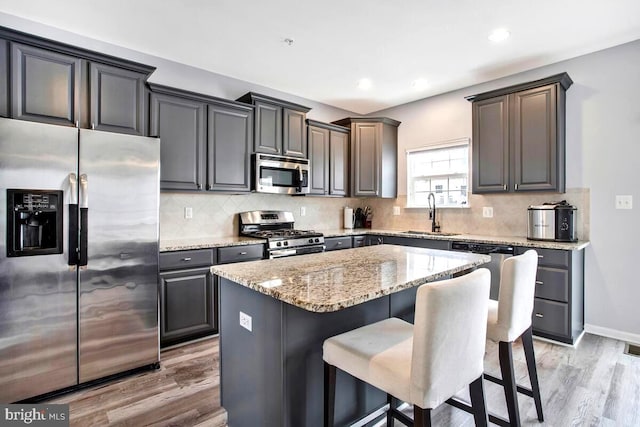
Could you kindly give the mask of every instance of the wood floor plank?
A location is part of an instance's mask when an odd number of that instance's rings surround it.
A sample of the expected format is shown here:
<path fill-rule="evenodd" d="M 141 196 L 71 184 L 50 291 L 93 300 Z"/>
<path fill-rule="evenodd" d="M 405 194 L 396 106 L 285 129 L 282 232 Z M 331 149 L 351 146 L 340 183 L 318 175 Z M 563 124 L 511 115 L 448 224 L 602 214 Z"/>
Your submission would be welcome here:
<path fill-rule="evenodd" d="M 163 351 L 161 357 L 161 369 L 142 373 L 52 399 L 50 403 L 66 403 L 70 405 L 71 426 L 146 426 L 225 427 L 227 422 L 227 414 L 220 404 L 219 359 L 218 337 Z M 534 344 L 545 419 L 544 423 L 538 423 L 533 399 L 523 395 L 518 395 L 522 426 L 551 426 L 640 427 L 640 358 L 623 354 L 624 342 L 587 334 L 577 348 L 562 346 L 534 339 Z M 447 405 L 442 405 L 433 411 L 433 425 L 445 427 L 469 427 L 474 425 L 471 415 Z M 485 380 L 485 393 L 490 411 L 506 416 L 506 407 L 502 388 Z M 527 370 L 521 344 L 517 340 L 514 344 L 514 361 L 516 376 L 521 383 L 528 384 Z M 485 370 L 500 377 L 497 355 L 497 345 L 488 341 L 485 356 Z M 468 393 L 464 390 L 459 395 L 468 401 Z"/>

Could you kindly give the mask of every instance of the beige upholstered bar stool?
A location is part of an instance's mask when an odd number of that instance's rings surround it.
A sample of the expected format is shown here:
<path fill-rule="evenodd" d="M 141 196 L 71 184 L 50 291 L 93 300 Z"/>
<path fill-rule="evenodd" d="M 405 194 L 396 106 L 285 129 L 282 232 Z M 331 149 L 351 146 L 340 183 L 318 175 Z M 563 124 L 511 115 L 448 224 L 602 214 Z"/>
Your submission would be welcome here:
<path fill-rule="evenodd" d="M 475 423 L 482 426 L 488 425 L 482 380 L 490 281 L 490 272 L 483 268 L 456 278 L 423 285 L 417 290 L 415 312 L 415 326 L 396 318 L 387 319 L 326 339 L 323 346 L 323 356 L 325 363 L 325 393 L 324 398 L 325 426 L 333 426 L 336 376 L 336 367 L 386 392 L 388 403 L 392 403 L 392 396 L 412 404 L 414 408 L 413 426 L 431 426 L 431 410 L 447 400 L 464 387 L 469 386 Z M 387 425 L 392 426 L 393 417 L 410 426 L 413 421 L 391 406 L 387 411 Z"/>
<path fill-rule="evenodd" d="M 490 414 L 490 420 L 496 424 L 503 425 L 520 426 L 517 391 L 534 398 L 538 420 L 543 422 L 543 414 L 536 367 L 532 336 L 532 315 L 534 302 L 535 284 L 538 260 L 538 256 L 536 250 L 529 250 L 523 254 L 506 259 L 501 266 L 501 275 L 498 301 L 490 300 L 487 327 L 487 338 L 499 344 L 499 360 L 502 379 L 484 373 L 484 378 L 498 384 L 503 385 L 509 418 L 508 422 Z M 516 385 L 513 363 L 512 343 L 521 336 L 531 385 L 531 389 Z"/>

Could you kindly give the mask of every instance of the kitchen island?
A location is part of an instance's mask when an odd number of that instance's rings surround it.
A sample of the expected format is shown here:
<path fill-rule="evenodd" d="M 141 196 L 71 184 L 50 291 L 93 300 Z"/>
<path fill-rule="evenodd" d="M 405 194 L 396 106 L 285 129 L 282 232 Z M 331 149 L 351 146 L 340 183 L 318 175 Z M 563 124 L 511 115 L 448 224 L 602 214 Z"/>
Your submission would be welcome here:
<path fill-rule="evenodd" d="M 484 255 L 388 245 L 381 245 L 269 260 L 214 266 L 210 270 L 220 278 L 220 364 L 222 405 L 228 412 L 229 427 L 255 426 L 322 426 L 323 384 L 322 344 L 327 337 L 390 317 L 399 317 L 412 322 L 416 289 L 420 285 L 460 274 L 488 262 L 490 258 Z M 355 420 L 384 404 L 387 398 L 382 392 L 343 373 L 339 373 L 337 380 L 336 424 L 342 424 Z"/>

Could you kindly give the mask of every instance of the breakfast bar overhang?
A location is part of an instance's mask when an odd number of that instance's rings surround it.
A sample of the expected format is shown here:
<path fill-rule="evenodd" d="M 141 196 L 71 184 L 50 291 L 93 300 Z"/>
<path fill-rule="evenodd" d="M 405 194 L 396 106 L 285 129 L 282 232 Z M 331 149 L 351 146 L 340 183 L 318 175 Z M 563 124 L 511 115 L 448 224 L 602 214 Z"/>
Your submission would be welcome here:
<path fill-rule="evenodd" d="M 323 426 L 323 378 L 322 343 L 328 337 L 390 317 L 397 317 L 412 322 L 417 286 L 465 273 L 490 261 L 490 257 L 485 255 L 390 245 L 373 246 L 270 260 L 214 266 L 210 271 L 218 276 L 219 284 L 221 401 L 228 414 L 228 426 L 233 427 L 256 426 Z M 335 422 L 340 425 L 354 421 L 384 405 L 387 397 L 384 393 L 339 371 L 337 379 Z"/>

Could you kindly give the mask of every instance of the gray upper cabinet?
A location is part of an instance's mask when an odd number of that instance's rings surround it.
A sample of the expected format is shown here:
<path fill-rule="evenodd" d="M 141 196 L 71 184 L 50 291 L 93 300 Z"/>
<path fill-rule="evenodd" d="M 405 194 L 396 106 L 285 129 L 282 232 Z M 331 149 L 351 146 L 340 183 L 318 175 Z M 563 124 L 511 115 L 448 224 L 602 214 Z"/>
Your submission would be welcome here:
<path fill-rule="evenodd" d="M 253 141 L 253 108 L 249 107 L 227 104 L 212 104 L 208 104 L 207 139 L 207 157 L 208 161 L 207 178 L 207 189 L 217 191 L 250 192 L 250 162 L 251 148 Z"/>
<path fill-rule="evenodd" d="M 9 83 L 9 77 L 10 73 L 8 68 L 9 64 L 9 54 L 8 41 L 0 39 L 0 116 L 5 117 L 9 117 L 9 95 L 8 91 Z"/>
<path fill-rule="evenodd" d="M 142 73 L 131 71 L 117 67 L 96 63 L 90 63 L 90 120 L 92 129 L 121 133 L 125 133 L 137 135 L 146 135 L 145 125 L 146 121 L 145 83 L 146 75 Z"/>
<path fill-rule="evenodd" d="M 151 101 L 150 113 L 150 134 L 161 138 L 161 190 L 202 190 L 206 168 L 205 163 L 205 154 L 206 122 L 205 118 L 206 106 L 204 102 L 163 93 L 152 92 L 150 97 Z"/>
<path fill-rule="evenodd" d="M 568 74 L 563 73 L 543 79 L 468 97 L 472 101 L 473 135 L 472 156 L 473 172 L 472 193 L 514 192 L 519 191 L 542 191 L 565 192 L 565 91 L 573 84 Z"/>
<path fill-rule="evenodd" d="M 343 126 L 350 126 L 351 132 L 351 196 L 394 198 L 397 196 L 397 129 L 401 122 L 387 118 L 347 118 L 332 123 Z"/>
<path fill-rule="evenodd" d="M 161 190 L 193 191 L 250 192 L 250 155 L 253 138 L 253 107 L 244 104 L 150 83 L 151 93 L 151 134 L 161 138 Z"/>
<path fill-rule="evenodd" d="M 0 115 L 17 119 L 96 129 L 105 131 L 141 135 L 147 135 L 147 100 L 145 84 L 147 77 L 156 69 L 146 65 L 109 56 L 5 28 L 0 28 Z"/>
<path fill-rule="evenodd" d="M 54 124 L 76 126 L 80 119 L 81 62 L 80 58 L 65 54 L 58 53 L 45 49 L 17 43 L 11 43 L 11 89 L 12 96 L 11 117 L 16 119 L 43 122 Z"/>
<path fill-rule="evenodd" d="M 349 129 L 344 127 L 307 119 L 308 131 L 308 151 L 311 167 L 310 194 L 337 196 L 344 196 L 348 195 L 349 149 Z"/>
<path fill-rule="evenodd" d="M 238 101 L 255 106 L 255 118 L 253 152 L 307 158 L 307 145 L 306 114 L 310 108 L 297 104 L 260 94 L 250 92 L 237 99 Z"/>

